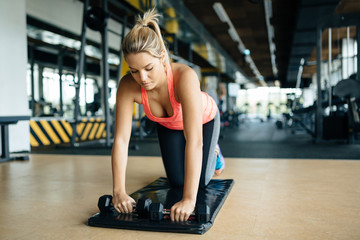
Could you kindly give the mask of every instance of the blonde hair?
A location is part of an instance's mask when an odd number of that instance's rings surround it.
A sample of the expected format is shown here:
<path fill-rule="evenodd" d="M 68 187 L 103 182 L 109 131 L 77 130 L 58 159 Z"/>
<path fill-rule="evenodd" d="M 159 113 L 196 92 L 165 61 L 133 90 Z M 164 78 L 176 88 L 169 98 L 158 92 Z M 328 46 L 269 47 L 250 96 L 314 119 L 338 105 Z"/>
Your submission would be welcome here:
<path fill-rule="evenodd" d="M 153 8 L 144 13 L 142 17 L 139 15 L 136 21 L 135 25 L 131 30 L 125 37 L 122 44 L 122 49 L 125 59 L 128 54 L 136 54 L 142 52 L 146 52 L 154 57 L 158 58 L 162 58 L 162 52 L 165 51 L 165 61 L 169 63 L 169 59 L 166 47 L 164 43 L 158 23 L 158 17 L 161 15 L 157 13 L 156 8 Z"/>

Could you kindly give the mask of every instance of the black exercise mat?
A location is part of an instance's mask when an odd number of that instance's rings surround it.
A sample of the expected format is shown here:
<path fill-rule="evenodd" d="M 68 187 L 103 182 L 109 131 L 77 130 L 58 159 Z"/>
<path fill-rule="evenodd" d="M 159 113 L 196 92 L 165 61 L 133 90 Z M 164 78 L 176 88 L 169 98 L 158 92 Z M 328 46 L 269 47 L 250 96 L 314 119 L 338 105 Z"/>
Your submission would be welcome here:
<path fill-rule="evenodd" d="M 90 226 L 114 228 L 138 230 L 142 230 L 168 232 L 186 233 L 203 234 L 211 228 L 217 215 L 226 199 L 235 181 L 231 179 L 220 180 L 218 179 L 212 179 L 206 188 L 198 190 L 197 204 L 207 204 L 210 209 L 210 221 L 205 223 L 200 223 L 195 220 L 191 220 L 182 223 L 172 222 L 168 219 L 164 219 L 159 222 L 154 222 L 147 219 L 138 218 L 137 214 L 121 214 L 113 212 L 101 212 L 94 215 L 88 219 L 88 225 Z M 159 202 L 163 204 L 165 209 L 170 209 L 172 205 L 181 200 L 183 189 L 177 188 L 171 188 L 166 178 L 160 178 L 152 183 L 142 188 L 130 195 L 136 201 L 141 198 L 150 198 L 154 202 Z"/>

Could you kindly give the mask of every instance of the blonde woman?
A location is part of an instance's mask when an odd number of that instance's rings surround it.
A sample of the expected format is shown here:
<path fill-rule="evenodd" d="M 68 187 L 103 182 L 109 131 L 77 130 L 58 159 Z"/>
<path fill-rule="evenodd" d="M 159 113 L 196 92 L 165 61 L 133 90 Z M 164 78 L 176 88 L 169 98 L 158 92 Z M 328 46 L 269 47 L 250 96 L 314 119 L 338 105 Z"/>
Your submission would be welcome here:
<path fill-rule="evenodd" d="M 158 15 L 154 9 L 145 13 L 143 17 L 139 17 L 134 27 L 125 37 L 122 46 L 124 57 L 131 71 L 121 79 L 117 90 L 115 132 L 112 154 L 113 188 L 113 206 L 120 213 L 131 213 L 135 202 L 126 192 L 125 185 L 125 176 L 128 154 L 128 147 L 131 131 L 133 106 L 134 102 L 143 105 L 144 111 L 148 118 L 157 123 L 158 135 L 163 162 L 167 177 L 171 186 L 184 188 L 182 200 L 176 203 L 171 209 L 170 220 L 175 221 L 186 221 L 195 208 L 197 194 L 199 186 L 204 187 L 208 184 L 214 173 L 217 160 L 216 150 L 219 133 L 220 123 L 218 110 L 215 101 L 205 93 L 200 90 L 199 80 L 195 72 L 189 67 L 183 64 L 171 63 L 158 25 Z M 220 171 L 224 168 L 224 163 L 220 161 Z"/>

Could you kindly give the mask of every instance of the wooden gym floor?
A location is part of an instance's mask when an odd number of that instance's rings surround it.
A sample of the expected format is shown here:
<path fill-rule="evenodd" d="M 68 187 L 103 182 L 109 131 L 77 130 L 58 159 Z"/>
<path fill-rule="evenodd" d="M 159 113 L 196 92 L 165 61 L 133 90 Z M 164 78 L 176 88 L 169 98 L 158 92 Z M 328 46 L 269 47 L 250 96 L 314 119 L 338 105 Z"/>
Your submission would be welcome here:
<path fill-rule="evenodd" d="M 165 233 L 88 227 L 86 219 L 97 212 L 97 200 L 100 195 L 112 193 L 112 184 L 110 156 L 41 155 L 32 154 L 29 161 L 0 163 L 0 239 L 37 239 L 77 239 L 137 239 L 142 240 L 153 239 L 263 239 L 360 239 L 360 161 L 342 160 L 247 159 L 226 158 L 226 169 L 220 178 L 234 178 L 235 184 L 229 196 L 218 215 L 212 228 L 202 236 L 198 235 Z M 165 174 L 159 157 L 130 157 L 127 174 L 127 191 L 131 193 Z"/>

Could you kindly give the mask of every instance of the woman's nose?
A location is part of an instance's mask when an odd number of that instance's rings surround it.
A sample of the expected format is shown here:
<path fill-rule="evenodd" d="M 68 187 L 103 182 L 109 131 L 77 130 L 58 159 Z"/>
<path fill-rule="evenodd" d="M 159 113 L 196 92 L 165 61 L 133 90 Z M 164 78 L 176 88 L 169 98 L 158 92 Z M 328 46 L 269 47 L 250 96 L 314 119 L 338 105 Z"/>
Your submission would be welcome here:
<path fill-rule="evenodd" d="M 143 81 L 147 79 L 147 75 L 146 72 L 140 72 L 140 80 Z"/>

